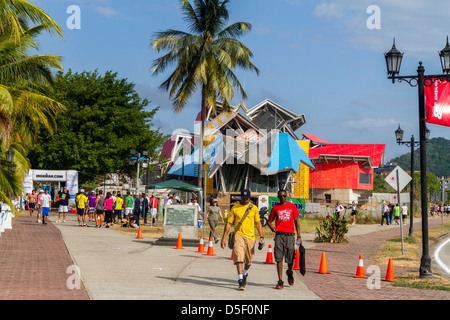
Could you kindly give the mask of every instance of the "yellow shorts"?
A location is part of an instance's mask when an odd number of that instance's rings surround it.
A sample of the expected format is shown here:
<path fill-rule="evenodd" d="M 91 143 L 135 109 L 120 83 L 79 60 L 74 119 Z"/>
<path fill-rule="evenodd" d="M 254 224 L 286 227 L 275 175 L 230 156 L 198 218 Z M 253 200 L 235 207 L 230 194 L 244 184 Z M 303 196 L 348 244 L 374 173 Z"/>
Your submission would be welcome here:
<path fill-rule="evenodd" d="M 243 263 L 249 266 L 251 265 L 255 252 L 255 240 L 252 240 L 239 234 L 235 234 L 235 243 L 233 251 L 233 260 L 234 264 Z"/>

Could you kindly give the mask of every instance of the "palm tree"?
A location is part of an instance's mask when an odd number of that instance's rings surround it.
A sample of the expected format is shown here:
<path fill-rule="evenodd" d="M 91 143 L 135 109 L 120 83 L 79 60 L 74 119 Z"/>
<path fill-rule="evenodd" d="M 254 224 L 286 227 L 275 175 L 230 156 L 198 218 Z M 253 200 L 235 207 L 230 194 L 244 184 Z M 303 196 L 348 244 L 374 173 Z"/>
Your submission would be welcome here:
<path fill-rule="evenodd" d="M 47 97 L 52 88 L 53 80 L 52 69 L 58 69 L 62 70 L 61 57 L 50 55 L 28 55 L 27 51 L 31 49 L 39 49 L 35 37 L 47 28 L 43 25 L 28 27 L 22 18 L 21 23 L 21 34 L 19 39 L 11 36 L 15 31 L 14 26 L 2 26 L 0 33 L 0 161 L 0 200 L 8 203 L 14 212 L 15 211 L 9 199 L 17 196 L 21 193 L 23 178 L 30 168 L 29 161 L 27 157 L 27 147 L 35 142 L 41 127 L 51 132 L 56 128 L 55 120 L 57 114 L 65 109 L 63 105 L 56 101 Z M 15 151 L 14 162 L 15 170 L 10 170 L 12 166 L 5 160 L 5 152 L 10 148 Z"/>
<path fill-rule="evenodd" d="M 170 50 L 167 54 L 155 60 L 151 68 L 152 74 L 157 75 L 166 70 L 169 65 L 176 64 L 176 68 L 170 76 L 160 85 L 160 89 L 168 91 L 172 101 L 174 112 L 181 112 L 198 87 L 201 91 L 201 125 L 199 155 L 198 186 L 202 188 L 203 141 L 205 114 L 209 108 L 215 108 L 217 99 L 221 99 L 225 109 L 229 108 L 230 103 L 234 96 L 234 87 L 240 92 L 244 100 L 248 97 L 234 72 L 236 68 L 253 71 L 259 74 L 259 70 L 249 59 L 254 56 L 251 51 L 237 39 L 251 30 L 251 24 L 244 22 L 238 22 L 224 27 L 229 18 L 227 7 L 229 0 L 194 0 L 194 7 L 186 0 L 181 0 L 181 6 L 182 12 L 191 33 L 169 29 L 155 34 L 151 45 L 158 53 L 162 50 Z"/>
<path fill-rule="evenodd" d="M 8 144 L 13 134 L 17 134 L 21 141 L 28 145 L 33 142 L 37 135 L 38 130 L 42 126 L 52 133 L 55 128 L 55 118 L 57 113 L 65 109 L 62 104 L 46 96 L 51 90 L 53 83 L 52 69 L 62 70 L 61 57 L 53 55 L 37 55 L 29 56 L 26 52 L 30 49 L 37 49 L 38 47 L 35 37 L 43 31 L 44 27 L 40 25 L 31 28 L 25 27 L 19 44 L 10 37 L 8 31 L 6 34 L 0 33 L 0 131 L 2 142 Z"/>
<path fill-rule="evenodd" d="M 60 27 L 45 11 L 28 1 L 22 0 L 0 0 L 0 33 L 5 34 L 8 29 L 11 37 L 18 43 L 21 41 L 22 36 L 25 32 L 23 20 L 31 21 L 36 25 L 40 25 L 47 31 L 51 33 L 55 33 L 61 37 L 62 37 L 63 31 Z"/>

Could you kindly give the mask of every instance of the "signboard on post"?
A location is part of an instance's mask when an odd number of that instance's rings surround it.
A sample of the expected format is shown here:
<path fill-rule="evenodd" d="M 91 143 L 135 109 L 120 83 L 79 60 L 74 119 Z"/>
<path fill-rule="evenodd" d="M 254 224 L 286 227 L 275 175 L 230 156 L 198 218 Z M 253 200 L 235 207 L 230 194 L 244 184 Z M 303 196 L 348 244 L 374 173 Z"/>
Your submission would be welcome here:
<path fill-rule="evenodd" d="M 399 192 L 405 188 L 409 183 L 412 179 L 401 167 L 397 166 L 391 172 L 386 178 L 385 181 L 398 192 Z M 397 176 L 397 171 L 398 173 L 398 179 Z"/>
<path fill-rule="evenodd" d="M 400 192 L 412 179 L 405 171 L 398 166 L 387 176 L 385 180 L 388 184 L 392 186 L 397 192 L 397 206 L 400 206 Z M 402 246 L 401 246 L 402 254 L 403 256 L 405 249 L 404 250 L 403 234 L 403 224 L 402 213 L 400 213 L 400 224 L 401 240 Z"/>

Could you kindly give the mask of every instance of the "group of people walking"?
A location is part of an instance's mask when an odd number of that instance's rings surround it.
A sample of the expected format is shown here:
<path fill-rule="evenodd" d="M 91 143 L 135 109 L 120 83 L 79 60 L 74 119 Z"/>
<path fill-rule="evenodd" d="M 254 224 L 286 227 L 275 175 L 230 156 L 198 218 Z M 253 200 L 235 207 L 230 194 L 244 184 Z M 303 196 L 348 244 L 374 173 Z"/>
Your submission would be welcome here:
<path fill-rule="evenodd" d="M 406 221 L 408 213 L 408 207 L 406 203 L 403 203 L 403 206 L 400 208 L 399 204 L 389 204 L 389 205 L 385 202 L 383 200 L 382 211 L 382 217 L 380 226 L 383 226 L 385 220 L 387 226 L 393 224 L 393 220 L 394 218 L 394 222 L 398 225 L 400 224 L 400 219 L 404 220 L 403 221 L 403 225 L 406 225 Z M 401 217 L 399 216 L 402 215 Z"/>
<path fill-rule="evenodd" d="M 89 221 L 96 222 L 96 227 L 104 227 L 109 228 L 112 224 L 125 223 L 124 226 L 133 227 L 139 227 L 139 219 L 142 217 L 146 226 L 149 212 L 152 226 L 156 225 L 158 202 L 159 200 L 152 194 L 149 198 L 146 194 L 136 195 L 132 195 L 128 192 L 123 196 L 118 192 L 108 192 L 104 195 L 102 189 L 97 193 L 93 190 L 86 196 L 85 190 L 81 189 L 79 194 L 76 195 L 75 202 L 75 210 L 78 217 L 78 222 L 79 226 L 86 226 Z M 26 204 L 31 217 L 36 210 L 36 222 L 40 223 L 47 224 L 49 214 L 53 206 L 58 208 L 58 219 L 56 223 L 66 223 L 66 216 L 69 211 L 69 207 L 70 195 L 67 188 L 63 188 L 56 196 L 55 202 L 53 201 L 48 189 L 39 191 L 33 190 L 27 197 Z"/>
<path fill-rule="evenodd" d="M 441 215 L 446 215 L 446 216 L 450 215 L 450 203 L 446 204 L 432 204 L 430 208 L 430 213 L 432 216 L 436 215 L 443 216 Z"/>
<path fill-rule="evenodd" d="M 157 210 L 159 200 L 152 194 L 149 198 L 144 192 L 140 195 L 133 195 L 128 191 L 123 197 L 120 192 L 107 192 L 105 196 L 102 190 L 99 190 L 97 195 L 93 189 L 90 194 L 86 196 L 85 190 L 81 189 L 75 200 L 76 210 L 79 226 L 87 226 L 86 222 L 90 220 L 97 223 L 96 226 L 100 228 L 103 226 L 109 228 L 112 224 L 125 223 L 124 226 L 138 228 L 140 224 L 139 220 L 141 216 L 146 226 L 149 212 L 151 216 L 151 225 L 156 226 Z"/>

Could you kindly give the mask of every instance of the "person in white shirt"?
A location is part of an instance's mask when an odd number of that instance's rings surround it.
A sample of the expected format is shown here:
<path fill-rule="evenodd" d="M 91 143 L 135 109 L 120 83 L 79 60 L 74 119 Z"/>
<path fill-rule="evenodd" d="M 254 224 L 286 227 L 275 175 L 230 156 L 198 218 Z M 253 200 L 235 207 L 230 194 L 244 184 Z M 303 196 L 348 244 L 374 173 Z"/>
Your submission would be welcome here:
<path fill-rule="evenodd" d="M 202 211 L 200 206 L 197 202 L 197 199 L 196 198 L 192 198 L 191 200 L 192 201 L 187 204 L 190 205 L 196 205 L 198 208 L 198 220 L 202 220 Z"/>
<path fill-rule="evenodd" d="M 408 208 L 405 202 L 402 207 L 402 215 L 403 225 L 406 225 L 407 214 L 408 212 Z"/>
<path fill-rule="evenodd" d="M 44 225 L 47 225 L 49 213 L 51 209 L 51 195 L 49 194 L 49 190 L 48 188 L 44 191 L 46 192 L 42 195 L 41 196 L 42 214 L 43 221 Z"/>
<path fill-rule="evenodd" d="M 337 201 L 335 209 L 335 213 L 339 219 L 340 216 L 342 212 L 343 214 L 343 209 L 344 209 L 342 205 L 341 205 L 339 201 Z"/>

